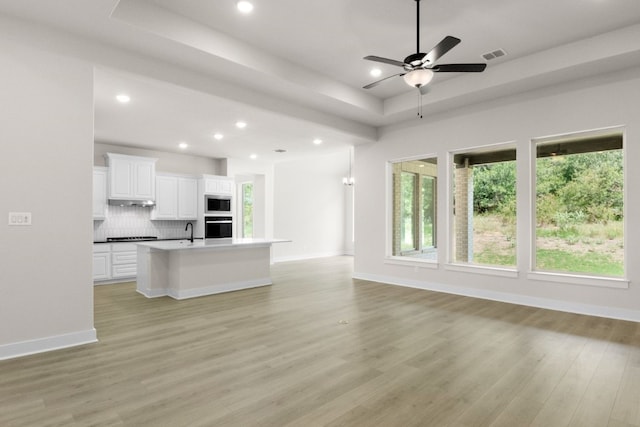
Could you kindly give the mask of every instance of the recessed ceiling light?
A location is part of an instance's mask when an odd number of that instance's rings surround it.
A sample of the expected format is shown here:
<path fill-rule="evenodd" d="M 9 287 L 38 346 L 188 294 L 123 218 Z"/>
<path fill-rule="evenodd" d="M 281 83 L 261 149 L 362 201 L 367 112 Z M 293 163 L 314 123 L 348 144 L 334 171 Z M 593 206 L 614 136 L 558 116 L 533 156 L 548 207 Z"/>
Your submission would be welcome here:
<path fill-rule="evenodd" d="M 319 145 L 322 144 L 323 141 L 320 139 L 317 138 L 313 140 L 313 142 L 315 145 Z"/>
<path fill-rule="evenodd" d="M 237 2 L 237 9 L 242 13 L 246 13 L 244 14 L 250 13 L 253 9 L 254 7 L 252 3 L 248 1 L 244 0 L 241 0 Z"/>
<path fill-rule="evenodd" d="M 185 149 L 189 146 L 188 145 L 186 142 L 183 142 L 179 143 L 179 148 L 184 149 Z"/>
<path fill-rule="evenodd" d="M 243 121 L 237 121 L 236 123 L 236 127 L 240 128 L 241 129 L 245 128 L 247 125 L 247 123 Z"/>
<path fill-rule="evenodd" d="M 219 133 L 215 133 L 213 136 L 216 140 L 220 140 L 224 138 L 223 134 Z"/>
<path fill-rule="evenodd" d="M 377 68 L 374 68 L 370 70 L 370 75 L 374 77 L 379 77 L 382 73 L 381 69 Z"/>
<path fill-rule="evenodd" d="M 257 157 L 257 154 L 252 154 L 248 157 L 250 157 L 250 159 L 257 159 L 258 155 Z"/>
<path fill-rule="evenodd" d="M 130 96 L 129 96 L 125 94 L 118 94 L 116 97 L 117 101 L 121 103 L 126 103 L 130 102 Z"/>

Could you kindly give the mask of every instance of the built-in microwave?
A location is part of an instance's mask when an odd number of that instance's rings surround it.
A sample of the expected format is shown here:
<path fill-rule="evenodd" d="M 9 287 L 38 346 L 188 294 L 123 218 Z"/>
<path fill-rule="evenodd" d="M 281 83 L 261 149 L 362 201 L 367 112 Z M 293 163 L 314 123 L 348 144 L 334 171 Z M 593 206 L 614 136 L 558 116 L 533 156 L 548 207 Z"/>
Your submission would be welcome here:
<path fill-rule="evenodd" d="M 231 196 L 213 195 L 205 195 L 205 214 L 231 214 Z"/>
<path fill-rule="evenodd" d="M 232 238 L 232 217 L 220 216 L 205 216 L 205 239 L 218 238 Z"/>

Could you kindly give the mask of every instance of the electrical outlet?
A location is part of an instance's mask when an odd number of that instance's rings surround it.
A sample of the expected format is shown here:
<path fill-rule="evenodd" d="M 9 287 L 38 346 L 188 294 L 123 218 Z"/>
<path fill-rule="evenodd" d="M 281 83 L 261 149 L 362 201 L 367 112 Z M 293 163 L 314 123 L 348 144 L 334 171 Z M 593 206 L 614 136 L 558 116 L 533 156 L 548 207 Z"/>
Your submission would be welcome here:
<path fill-rule="evenodd" d="M 9 212 L 8 219 L 8 225 L 13 226 L 28 226 L 32 225 L 31 212 Z"/>

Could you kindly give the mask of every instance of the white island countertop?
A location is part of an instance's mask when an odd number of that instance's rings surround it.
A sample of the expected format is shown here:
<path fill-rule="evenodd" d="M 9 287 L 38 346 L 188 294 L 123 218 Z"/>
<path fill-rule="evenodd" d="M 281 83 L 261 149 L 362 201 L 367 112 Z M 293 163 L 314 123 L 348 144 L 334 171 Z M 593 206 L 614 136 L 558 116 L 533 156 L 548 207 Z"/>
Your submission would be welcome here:
<path fill-rule="evenodd" d="M 144 246 L 152 249 L 172 251 L 173 250 L 191 250 L 200 249 L 245 248 L 265 246 L 269 246 L 274 243 L 281 243 L 290 242 L 290 240 L 283 239 L 249 238 L 244 238 L 240 239 L 232 238 L 225 238 L 221 239 L 197 239 L 191 242 L 187 239 L 183 240 L 153 241 L 138 242 L 138 246 Z"/>
<path fill-rule="evenodd" d="M 192 242 L 188 240 L 150 241 L 137 243 L 137 292 L 149 297 L 169 296 L 178 299 L 190 298 L 268 285 L 272 284 L 270 276 L 271 245 L 290 241 L 282 239 L 249 238 L 241 239 L 226 238 L 224 239 L 199 239 Z"/>

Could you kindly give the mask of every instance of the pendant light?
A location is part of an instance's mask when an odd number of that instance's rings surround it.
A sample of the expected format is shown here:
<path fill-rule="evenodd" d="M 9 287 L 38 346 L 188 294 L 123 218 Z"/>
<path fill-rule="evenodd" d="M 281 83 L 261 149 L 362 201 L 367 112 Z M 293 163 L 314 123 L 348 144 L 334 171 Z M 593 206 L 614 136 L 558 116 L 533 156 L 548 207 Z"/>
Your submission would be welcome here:
<path fill-rule="evenodd" d="M 349 173 L 347 177 L 343 177 L 342 181 L 344 186 L 353 186 L 355 181 L 353 176 L 352 175 L 352 154 L 353 148 L 352 146 L 349 150 Z"/>

